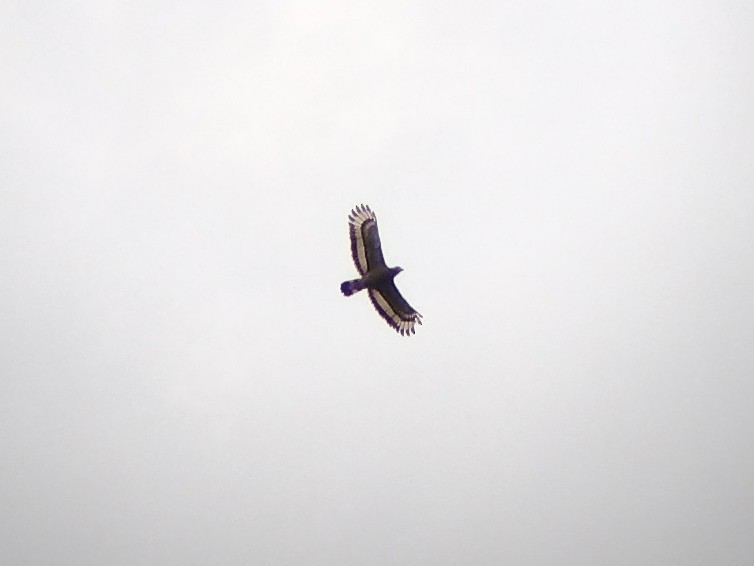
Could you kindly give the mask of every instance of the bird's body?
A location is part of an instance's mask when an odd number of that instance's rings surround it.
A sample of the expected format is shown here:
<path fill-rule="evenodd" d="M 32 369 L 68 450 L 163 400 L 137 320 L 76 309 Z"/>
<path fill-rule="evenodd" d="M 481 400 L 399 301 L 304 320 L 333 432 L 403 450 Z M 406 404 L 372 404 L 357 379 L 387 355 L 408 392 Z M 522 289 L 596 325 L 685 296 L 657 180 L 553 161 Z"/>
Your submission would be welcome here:
<path fill-rule="evenodd" d="M 349 296 L 363 289 L 367 289 L 372 303 L 379 314 L 398 332 L 403 335 L 414 334 L 416 324 L 421 324 L 422 315 L 413 309 L 402 296 L 394 284 L 394 277 L 403 270 L 399 267 L 389 268 L 384 261 L 377 227 L 376 216 L 368 206 L 361 205 L 355 208 L 349 218 L 349 230 L 353 260 L 361 278 L 341 283 L 341 290 L 345 296 Z"/>
<path fill-rule="evenodd" d="M 401 271 L 401 268 L 389 268 L 386 266 L 379 266 L 366 272 L 361 278 L 345 282 L 341 284 L 341 290 L 347 297 L 365 288 L 377 288 L 388 284 L 393 281 L 394 277 Z"/>

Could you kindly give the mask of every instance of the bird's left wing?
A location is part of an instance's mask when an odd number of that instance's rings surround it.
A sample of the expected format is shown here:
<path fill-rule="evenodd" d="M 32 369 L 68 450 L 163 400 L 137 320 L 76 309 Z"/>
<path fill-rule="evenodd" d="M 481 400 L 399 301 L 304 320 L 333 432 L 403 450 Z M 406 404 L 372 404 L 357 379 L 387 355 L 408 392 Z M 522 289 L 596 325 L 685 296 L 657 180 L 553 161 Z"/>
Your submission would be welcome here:
<path fill-rule="evenodd" d="M 376 267 L 384 267 L 385 263 L 382 252 L 375 214 L 368 206 L 360 205 L 353 210 L 349 216 L 349 231 L 353 259 L 357 269 L 361 275 Z"/>
<path fill-rule="evenodd" d="M 415 333 L 415 326 L 422 323 L 422 315 L 410 306 L 400 293 L 392 281 L 376 288 L 369 288 L 369 293 L 370 299 L 378 313 L 386 320 L 389 325 L 402 335 L 409 335 Z"/>

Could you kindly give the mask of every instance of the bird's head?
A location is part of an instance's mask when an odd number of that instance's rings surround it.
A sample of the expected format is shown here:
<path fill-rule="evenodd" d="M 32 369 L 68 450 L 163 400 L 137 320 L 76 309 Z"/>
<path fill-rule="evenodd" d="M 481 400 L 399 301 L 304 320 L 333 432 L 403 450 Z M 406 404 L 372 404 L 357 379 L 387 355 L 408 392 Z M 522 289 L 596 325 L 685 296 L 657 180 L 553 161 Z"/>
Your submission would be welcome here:
<path fill-rule="evenodd" d="M 399 267 L 395 267 L 391 269 L 391 270 L 393 277 L 403 271 L 403 268 Z"/>

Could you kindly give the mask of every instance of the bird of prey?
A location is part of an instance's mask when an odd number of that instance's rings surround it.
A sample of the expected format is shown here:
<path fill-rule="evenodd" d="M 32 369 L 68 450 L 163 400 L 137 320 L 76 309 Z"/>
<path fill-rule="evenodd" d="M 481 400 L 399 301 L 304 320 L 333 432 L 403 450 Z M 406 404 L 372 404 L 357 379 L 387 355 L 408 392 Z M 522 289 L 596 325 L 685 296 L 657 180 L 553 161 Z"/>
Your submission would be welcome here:
<path fill-rule="evenodd" d="M 349 296 L 363 289 L 367 289 L 371 301 L 378 313 L 401 335 L 409 335 L 415 333 L 415 324 L 422 324 L 422 315 L 412 308 L 399 292 L 394 283 L 394 277 L 402 271 L 401 267 L 388 268 L 383 257 L 375 213 L 367 206 L 361 205 L 354 208 L 349 216 L 349 230 L 353 260 L 361 278 L 343 282 L 340 287 L 343 294 Z"/>

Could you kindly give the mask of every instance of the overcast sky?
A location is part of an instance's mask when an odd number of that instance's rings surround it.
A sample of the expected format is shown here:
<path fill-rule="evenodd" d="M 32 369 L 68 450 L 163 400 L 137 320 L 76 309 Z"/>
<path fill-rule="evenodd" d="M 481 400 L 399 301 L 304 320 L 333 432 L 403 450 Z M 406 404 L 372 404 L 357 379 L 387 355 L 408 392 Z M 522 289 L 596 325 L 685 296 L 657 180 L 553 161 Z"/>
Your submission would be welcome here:
<path fill-rule="evenodd" d="M 500 565 L 740 565 L 754 561 L 754 7 L 745 1 L 310 2 L 10 1 L 0 7 L 0 560 L 4 564 Z M 403 266 L 396 284 L 425 320 L 413 338 L 400 337 L 379 318 L 364 292 L 345 299 L 338 284 L 356 276 L 348 243 L 347 214 L 359 202 L 376 210 L 387 264 Z"/>

